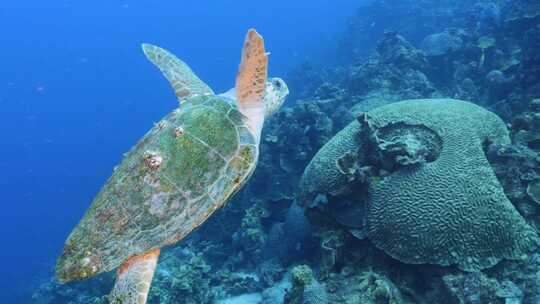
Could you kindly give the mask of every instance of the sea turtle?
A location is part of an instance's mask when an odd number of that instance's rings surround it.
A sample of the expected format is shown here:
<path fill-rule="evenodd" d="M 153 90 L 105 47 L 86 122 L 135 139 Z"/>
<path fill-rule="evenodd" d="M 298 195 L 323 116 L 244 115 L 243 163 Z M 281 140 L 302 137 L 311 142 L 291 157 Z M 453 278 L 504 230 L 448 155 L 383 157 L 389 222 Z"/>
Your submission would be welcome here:
<path fill-rule="evenodd" d="M 145 303 L 156 266 L 161 247 L 173 244 L 181 240 L 219 208 L 244 184 L 255 168 L 258 159 L 260 136 L 265 116 L 270 115 L 280 107 L 288 93 L 287 85 L 279 78 L 267 79 L 268 55 L 265 51 L 263 38 L 252 28 L 247 34 L 244 44 L 235 88 L 224 94 L 216 95 L 205 83 L 200 80 L 186 64 L 164 49 L 148 44 L 142 46 L 147 58 L 159 68 L 172 86 L 181 103 L 179 107 L 160 121 L 128 152 L 99 193 L 78 225 L 70 234 L 56 266 L 56 275 L 60 283 L 83 279 L 118 268 L 116 282 L 109 297 L 110 303 Z"/>

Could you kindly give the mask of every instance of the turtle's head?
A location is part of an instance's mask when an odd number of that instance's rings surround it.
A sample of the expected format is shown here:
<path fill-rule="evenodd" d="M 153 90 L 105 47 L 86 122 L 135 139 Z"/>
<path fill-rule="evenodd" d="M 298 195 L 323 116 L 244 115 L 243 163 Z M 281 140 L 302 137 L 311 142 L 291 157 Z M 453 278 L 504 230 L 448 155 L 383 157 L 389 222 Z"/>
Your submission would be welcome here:
<path fill-rule="evenodd" d="M 56 266 L 56 277 L 59 282 L 64 283 L 78 280 L 82 280 L 93 276 L 103 271 L 99 257 L 88 248 L 86 240 L 77 238 L 77 234 L 75 230 L 70 236 L 66 242 L 61 256 L 58 259 Z"/>
<path fill-rule="evenodd" d="M 265 95 L 264 98 L 265 112 L 265 116 L 268 117 L 274 113 L 281 107 L 289 93 L 288 87 L 284 81 L 280 78 L 274 77 L 276 78 L 269 78 L 266 83 Z"/>

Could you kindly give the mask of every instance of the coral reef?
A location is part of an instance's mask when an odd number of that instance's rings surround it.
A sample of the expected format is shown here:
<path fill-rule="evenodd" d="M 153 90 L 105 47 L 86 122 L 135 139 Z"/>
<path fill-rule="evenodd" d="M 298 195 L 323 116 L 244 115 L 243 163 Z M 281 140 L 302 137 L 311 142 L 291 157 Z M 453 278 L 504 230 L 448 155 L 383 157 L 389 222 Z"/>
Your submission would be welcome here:
<path fill-rule="evenodd" d="M 268 211 L 262 206 L 256 204 L 246 210 L 245 215 L 242 220 L 240 228 L 232 235 L 233 244 L 233 248 L 250 256 L 251 258 L 251 262 L 257 264 L 263 260 L 263 249 L 267 237 L 264 231 L 261 220 L 269 215 Z"/>
<path fill-rule="evenodd" d="M 460 304 L 471 303 L 469 304 L 478 303 L 476 304 L 485 303 L 498 303 L 496 295 L 499 288 L 498 283 L 495 279 L 491 279 L 479 272 L 474 273 L 469 273 L 464 275 L 460 274 L 458 275 L 450 274 L 443 277 L 444 286 L 445 286 L 453 301 Z"/>
<path fill-rule="evenodd" d="M 182 299 L 186 303 L 201 303 L 208 297 L 210 288 L 208 279 L 211 275 L 211 266 L 207 264 L 203 256 L 187 250 L 183 250 L 175 254 L 170 253 L 162 257 L 157 270 L 154 280 L 154 285 L 148 299 L 148 303 L 173 303 L 178 299 Z"/>
<path fill-rule="evenodd" d="M 84 282 L 79 282 L 66 285 L 60 285 L 53 279 L 43 283 L 34 293 L 31 299 L 31 303 L 40 304 L 65 303 L 88 303 L 103 304 L 107 303 L 105 295 L 109 292 L 111 287 L 114 283 L 114 276 L 111 274 L 105 274 Z"/>
<path fill-rule="evenodd" d="M 435 96 L 435 89 L 425 74 L 428 70 L 428 60 L 422 52 L 414 47 L 397 32 L 386 32 L 376 45 L 376 55 L 351 67 L 349 74 L 346 81 L 347 92 L 355 97 L 350 98 L 355 101 L 357 108 L 355 112 L 368 111 L 375 107 L 404 98 L 415 98 Z"/>
<path fill-rule="evenodd" d="M 325 284 L 318 282 L 313 273 L 312 269 L 306 265 L 300 265 L 293 268 L 291 272 L 293 283 L 291 291 L 286 296 L 284 299 L 284 303 L 289 304 L 329 304 L 329 296 L 326 290 Z"/>
<path fill-rule="evenodd" d="M 540 204 L 540 182 L 536 181 L 528 184 L 527 189 L 527 194 L 528 194 L 530 199 L 532 199 L 535 203 Z"/>
<path fill-rule="evenodd" d="M 476 27 L 477 23 L 489 21 L 482 21 L 482 10 L 478 9 L 471 12 L 467 12 L 471 6 L 471 2 L 462 0 L 454 1 L 447 1 L 425 0 L 421 1 L 409 0 L 395 1 L 377 0 L 368 2 L 355 13 L 349 20 L 346 31 L 341 38 L 339 49 L 342 60 L 346 62 L 357 60 L 370 54 L 372 47 L 385 31 L 398 31 L 409 40 L 417 45 L 429 34 L 438 33 L 449 27 L 455 27 L 467 24 Z"/>
<path fill-rule="evenodd" d="M 246 186 L 248 195 L 269 202 L 287 201 L 289 205 L 294 198 L 299 179 L 306 165 L 321 146 L 333 135 L 343 127 L 352 116 L 338 99 L 315 99 L 298 101 L 293 108 L 286 108 L 279 112 L 271 118 L 267 126 L 263 130 L 261 146 L 261 158 L 257 169 L 250 183 Z"/>
<path fill-rule="evenodd" d="M 287 265 L 306 256 L 310 247 L 312 246 L 311 237 L 311 225 L 305 215 L 303 209 L 299 207 L 297 203 L 293 202 L 286 213 L 284 222 L 275 222 L 270 229 L 268 236 L 268 240 L 265 245 L 264 254 L 266 258 L 271 260 L 276 258 L 285 265 Z"/>
<path fill-rule="evenodd" d="M 462 39 L 458 36 L 450 32 L 442 32 L 440 33 L 432 34 L 425 37 L 421 44 L 421 48 L 424 53 L 428 56 L 440 56 L 447 55 L 460 50 L 463 44 Z"/>
<path fill-rule="evenodd" d="M 287 250 L 287 260 L 295 260 L 300 258 L 307 254 L 307 251 L 310 247 L 311 229 L 311 225 L 304 214 L 304 210 L 295 202 L 292 203 L 286 215 L 284 225 L 285 237 L 280 240 L 286 244 Z"/>

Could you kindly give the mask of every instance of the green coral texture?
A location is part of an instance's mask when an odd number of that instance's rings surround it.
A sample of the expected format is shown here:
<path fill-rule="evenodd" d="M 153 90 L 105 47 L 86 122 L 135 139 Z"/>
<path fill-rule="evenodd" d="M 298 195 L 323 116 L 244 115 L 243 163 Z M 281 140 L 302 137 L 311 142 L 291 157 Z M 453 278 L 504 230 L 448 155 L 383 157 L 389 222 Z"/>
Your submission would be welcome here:
<path fill-rule="evenodd" d="M 376 129 L 398 123 L 423 126 L 435 131 L 442 141 L 442 151 L 436 160 L 420 165 L 404 167 L 392 173 L 381 180 L 370 184 L 368 207 L 368 236 L 375 245 L 391 256 L 405 263 L 417 264 L 426 263 L 444 265 L 456 264 L 463 270 L 474 271 L 492 266 L 502 259 L 519 259 L 539 245 L 540 241 L 538 235 L 524 220 L 506 197 L 483 151 L 483 146 L 489 143 L 506 144 L 510 142 L 507 129 L 503 121 L 494 114 L 472 103 L 450 99 L 404 100 L 375 109 L 368 114 Z M 331 140 L 317 155 L 305 172 L 304 183 L 309 183 L 306 192 L 313 191 L 324 193 L 328 186 L 343 184 L 344 176 L 336 176 L 337 169 L 334 162 L 346 151 L 355 149 L 355 134 L 361 126 L 355 120 Z"/>

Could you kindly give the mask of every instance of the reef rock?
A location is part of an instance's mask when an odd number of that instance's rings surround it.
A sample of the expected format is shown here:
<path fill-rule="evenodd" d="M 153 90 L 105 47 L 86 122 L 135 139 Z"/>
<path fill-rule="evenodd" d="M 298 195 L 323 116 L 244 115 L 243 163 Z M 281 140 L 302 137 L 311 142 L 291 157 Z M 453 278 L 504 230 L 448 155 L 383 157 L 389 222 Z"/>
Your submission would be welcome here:
<path fill-rule="evenodd" d="M 495 295 L 499 288 L 498 282 L 494 279 L 489 278 L 481 272 L 474 272 L 476 273 L 455 274 L 445 275 L 442 279 L 447 292 L 452 300 L 452 303 L 467 304 L 496 303 L 500 303 Z"/>
<path fill-rule="evenodd" d="M 462 39 L 456 35 L 452 35 L 451 33 L 447 32 L 443 32 L 441 33 L 433 34 L 426 37 L 421 44 L 421 48 L 427 56 L 439 56 L 454 52 L 458 50 L 462 47 L 463 43 Z"/>

